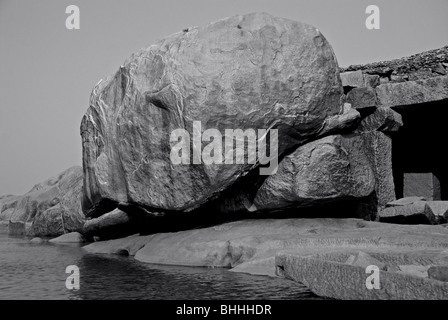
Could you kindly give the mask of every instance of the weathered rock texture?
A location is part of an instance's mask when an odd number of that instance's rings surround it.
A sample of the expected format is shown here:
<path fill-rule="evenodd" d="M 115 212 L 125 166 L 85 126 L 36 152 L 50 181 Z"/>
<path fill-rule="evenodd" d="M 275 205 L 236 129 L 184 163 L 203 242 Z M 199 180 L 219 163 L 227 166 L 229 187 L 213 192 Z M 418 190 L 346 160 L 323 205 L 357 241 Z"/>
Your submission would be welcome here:
<path fill-rule="evenodd" d="M 350 116 L 343 113 L 342 89 L 338 65 L 330 45 L 316 28 L 297 22 L 258 13 L 224 19 L 206 26 L 188 29 L 164 39 L 132 56 L 113 76 L 99 83 L 92 92 L 89 109 L 83 119 L 81 127 L 83 148 L 84 187 L 83 208 L 87 216 L 97 217 L 113 209 L 118 203 L 135 205 L 150 211 L 189 211 L 209 201 L 255 167 L 251 164 L 205 165 L 173 165 L 170 160 L 170 133 L 175 129 L 184 128 L 193 136 L 192 121 L 201 121 L 203 131 L 211 127 L 223 133 L 225 129 L 279 129 L 279 158 L 297 146 L 332 132 L 336 133 L 352 125 L 357 113 L 353 111 Z"/>
<path fill-rule="evenodd" d="M 0 221 L 9 221 L 17 205 L 20 200 L 21 196 L 11 195 L 0 196 Z"/>
<path fill-rule="evenodd" d="M 429 222 L 434 223 L 442 224 L 447 222 L 448 216 L 448 201 L 426 201 L 426 198 L 413 196 L 411 197 L 407 197 L 390 202 L 387 205 L 387 207 L 400 207 L 415 208 L 416 206 L 422 208 L 419 210 L 426 213 L 424 218 L 428 222 L 427 216 L 429 216 Z M 406 209 L 408 212 L 407 216 L 416 214 L 415 209 L 413 213 Z M 400 212 L 394 209 L 388 212 L 392 214 Z M 425 205 L 428 207 L 426 209 Z"/>
<path fill-rule="evenodd" d="M 384 107 L 395 107 L 410 106 L 429 102 L 433 102 L 448 99 L 448 76 L 438 76 L 432 78 L 421 80 L 410 81 L 399 83 L 389 83 L 383 84 L 375 88 L 378 105 Z"/>
<path fill-rule="evenodd" d="M 375 178 L 370 162 L 366 155 L 364 141 L 361 135 L 352 135 L 344 136 L 338 135 L 336 136 L 329 136 L 309 143 L 296 149 L 293 153 L 285 157 L 279 165 L 278 171 L 275 175 L 268 177 L 258 190 L 253 202 L 252 210 L 261 210 L 278 209 L 299 206 L 309 206 L 336 199 L 353 198 L 365 198 L 373 192 L 375 185 Z"/>
<path fill-rule="evenodd" d="M 396 206 L 388 207 L 382 210 L 379 215 L 380 221 L 388 222 L 405 223 L 416 223 L 437 224 L 438 220 L 432 211 L 430 206 L 426 202 L 422 201 L 417 201 L 413 203 L 400 206 Z"/>
<path fill-rule="evenodd" d="M 379 271 L 379 288 L 366 288 L 367 277 L 371 274 L 366 272 L 366 267 L 347 264 L 337 261 L 336 255 L 328 255 L 324 259 L 320 256 L 303 256 L 284 253 L 286 254 L 279 254 L 276 258 L 276 265 L 279 274 L 288 278 L 304 284 L 312 291 L 320 296 L 346 300 L 444 300 L 448 299 L 448 283 L 418 276 L 404 272 L 391 272 Z M 382 256 L 390 261 L 391 256 Z"/>
<path fill-rule="evenodd" d="M 354 108 L 358 109 L 362 109 L 377 106 L 377 100 L 375 92 L 372 88 L 366 87 L 363 87 L 359 88 L 355 88 L 351 90 L 348 92 L 346 101 L 351 104 Z"/>
<path fill-rule="evenodd" d="M 378 107 L 369 115 L 362 119 L 355 132 L 365 132 L 374 131 L 391 132 L 398 131 L 403 124 L 401 115 L 390 108 Z"/>
<path fill-rule="evenodd" d="M 3 204 L 1 210 L 4 218 L 10 220 L 11 225 L 10 229 L 13 234 L 17 228 L 13 227 L 15 222 L 18 226 L 21 222 L 24 227 L 27 222 L 26 234 L 38 236 L 56 236 L 67 232 L 79 230 L 83 225 L 85 219 L 81 207 L 82 185 L 82 167 L 72 167 L 58 175 L 34 186 L 29 192 L 22 196 L 9 197 L 1 200 Z"/>
<path fill-rule="evenodd" d="M 448 99 L 448 77 L 445 70 L 448 65 L 448 46 L 440 49 L 428 51 L 404 58 L 395 60 L 341 68 L 341 77 L 347 102 L 351 103 L 361 113 L 361 120 L 354 132 L 365 133 L 366 145 L 370 145 L 373 152 L 367 155 L 372 160 L 376 179 L 376 195 L 372 197 L 371 208 L 377 207 L 378 212 L 382 210 L 388 202 L 394 200 L 396 195 L 400 197 L 413 195 L 427 197 L 431 199 L 433 195 L 403 192 L 404 176 L 409 172 L 426 172 L 408 170 L 428 170 L 439 173 L 446 181 L 448 174 L 438 163 L 440 155 L 435 152 L 428 153 L 429 149 L 435 150 L 434 137 L 440 135 L 442 130 L 438 119 L 444 119 L 442 107 Z M 394 161 L 392 157 L 392 140 L 394 140 Z M 392 172 L 392 163 L 396 171 Z M 415 146 L 420 146 L 416 153 Z M 428 113 L 428 117 L 421 116 Z M 401 129 L 404 124 L 405 130 Z M 419 157 L 413 156 L 417 153 Z"/>
<path fill-rule="evenodd" d="M 345 72 L 362 71 L 364 74 L 380 76 L 387 79 L 387 81 L 400 82 L 410 80 L 425 79 L 447 74 L 448 62 L 448 46 L 445 47 L 416 54 L 411 56 L 389 61 L 376 62 L 363 65 L 353 65 L 346 68 L 341 68 L 341 72 Z"/>
<path fill-rule="evenodd" d="M 403 126 L 402 116 L 398 110 L 402 107 L 447 99 L 447 78 L 444 73 L 448 47 L 399 60 L 345 68 L 341 76 L 331 47 L 317 29 L 300 23 L 263 14 L 256 13 L 221 20 L 202 27 L 191 28 L 170 36 L 133 55 L 113 76 L 99 82 L 92 92 L 89 108 L 81 124 L 84 178 L 83 212 L 91 219 L 85 230 L 94 235 L 102 231 L 127 228 L 136 216 L 152 217 L 205 210 L 222 214 L 272 211 L 299 208 L 347 199 L 359 199 L 357 216 L 375 220 L 388 203 L 395 200 L 396 193 L 392 169 L 392 135 Z M 223 146 L 225 141 L 225 129 L 279 129 L 279 139 L 278 154 L 279 166 L 276 175 L 264 177 L 255 174 L 259 164 L 205 164 L 195 157 L 194 151 L 203 148 L 193 136 L 212 128 L 224 133 Z M 171 146 L 170 133 L 180 127 L 189 133 L 190 164 L 174 165 L 170 159 Z M 97 218 L 117 208 L 121 211 L 99 220 Z M 201 128 L 193 129 L 193 121 L 200 121 Z M 222 159 L 227 151 L 223 148 Z M 429 75 L 424 72 L 430 67 Z"/>

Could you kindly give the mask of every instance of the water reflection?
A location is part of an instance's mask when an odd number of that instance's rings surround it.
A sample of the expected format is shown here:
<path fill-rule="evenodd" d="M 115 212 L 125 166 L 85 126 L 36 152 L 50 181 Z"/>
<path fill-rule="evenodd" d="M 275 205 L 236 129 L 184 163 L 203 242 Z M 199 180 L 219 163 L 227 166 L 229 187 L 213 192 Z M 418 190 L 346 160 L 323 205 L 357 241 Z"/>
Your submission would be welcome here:
<path fill-rule="evenodd" d="M 161 299 L 319 299 L 300 284 L 288 280 L 235 273 L 222 269 L 197 268 L 151 265 L 139 262 L 130 257 L 88 254 L 77 245 L 56 245 L 49 243 L 31 244 L 28 239 L 21 237 L 9 237 L 4 229 L 0 229 L 0 299 Z M 68 276 L 65 272 L 67 265 L 77 265 L 80 270 L 80 290 L 76 291 L 66 290 L 65 283 Z"/>
<path fill-rule="evenodd" d="M 199 268 L 155 265 L 144 264 L 127 257 L 95 255 L 85 254 L 78 263 L 81 274 L 81 289 L 73 294 L 83 299 L 215 299 L 312 299 L 318 298 L 302 286 L 288 280 L 230 272 L 224 269 Z"/>

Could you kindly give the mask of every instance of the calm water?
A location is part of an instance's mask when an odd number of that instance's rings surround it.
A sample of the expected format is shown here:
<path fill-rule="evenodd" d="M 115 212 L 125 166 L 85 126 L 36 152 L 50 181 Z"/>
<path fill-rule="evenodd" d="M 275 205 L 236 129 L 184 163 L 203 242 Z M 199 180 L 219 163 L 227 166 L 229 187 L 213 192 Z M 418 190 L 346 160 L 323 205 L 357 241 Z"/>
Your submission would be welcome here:
<path fill-rule="evenodd" d="M 218 269 L 162 266 L 145 264 L 128 257 L 86 254 L 78 245 L 54 245 L 49 243 L 31 244 L 27 238 L 8 236 L 6 227 L 0 225 L 0 299 L 286 299 L 319 299 L 304 287 L 292 281 L 261 276 L 255 276 L 230 272 L 224 269 Z M 74 291 L 66 289 L 65 281 L 68 276 L 64 271 L 68 265 L 77 265 L 80 270 L 80 290 Z"/>

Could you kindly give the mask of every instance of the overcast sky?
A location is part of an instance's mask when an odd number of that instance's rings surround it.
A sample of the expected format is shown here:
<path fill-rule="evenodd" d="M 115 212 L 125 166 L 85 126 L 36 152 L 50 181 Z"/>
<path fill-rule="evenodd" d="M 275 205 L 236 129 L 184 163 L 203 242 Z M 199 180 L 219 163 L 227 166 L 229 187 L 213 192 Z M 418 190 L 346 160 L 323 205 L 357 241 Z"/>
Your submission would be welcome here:
<path fill-rule="evenodd" d="M 112 73 L 134 52 L 149 45 L 158 39 L 188 27 L 200 25 L 229 16 L 259 11 L 312 24 L 318 28 L 331 43 L 341 66 L 396 58 L 448 45 L 448 0 L 399 0 L 377 1 L 351 0 L 168 0 L 161 1 L 114 0 L 0 0 L 0 194 L 24 194 L 35 184 L 57 174 L 72 165 L 82 165 L 81 141 L 79 133 L 80 121 L 87 108 L 91 89 L 99 80 Z M 372 3 L 380 8 L 380 30 L 367 30 L 365 26 L 365 9 Z M 66 7 L 72 4 L 79 6 L 81 19 L 80 30 L 66 30 Z"/>

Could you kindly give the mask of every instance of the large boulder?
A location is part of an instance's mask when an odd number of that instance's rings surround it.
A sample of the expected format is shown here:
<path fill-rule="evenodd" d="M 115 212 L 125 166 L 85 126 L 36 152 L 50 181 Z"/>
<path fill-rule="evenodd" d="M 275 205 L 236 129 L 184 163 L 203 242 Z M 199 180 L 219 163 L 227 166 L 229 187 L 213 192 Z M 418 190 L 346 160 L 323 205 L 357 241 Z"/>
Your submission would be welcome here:
<path fill-rule="evenodd" d="M 170 135 L 175 129 L 185 129 L 192 138 L 208 129 L 215 129 L 224 135 L 226 129 L 278 129 L 278 149 L 271 145 L 271 156 L 277 152 L 280 158 L 300 145 L 351 126 L 357 118 L 357 112 L 343 107 L 343 94 L 338 65 L 331 46 L 316 28 L 294 21 L 273 17 L 263 12 L 223 19 L 205 26 L 187 29 L 163 39 L 133 55 L 113 76 L 98 83 L 93 90 L 89 108 L 82 121 L 81 128 L 83 152 L 84 185 L 83 210 L 87 217 L 97 217 L 114 209 L 118 204 L 128 208 L 137 206 L 149 211 L 187 211 L 192 210 L 211 200 L 259 165 L 260 159 L 252 163 L 235 164 L 175 164 L 170 159 L 171 146 Z M 200 140 L 187 141 L 192 153 L 200 148 Z M 199 121 L 202 126 L 193 128 L 193 121 Z M 224 151 L 220 154 L 224 160 L 226 155 Z"/>
<path fill-rule="evenodd" d="M 361 135 L 333 135 L 306 144 L 300 147 L 294 152 L 283 159 L 280 163 L 276 174 L 268 177 L 256 193 L 251 210 L 266 210 L 279 209 L 298 206 L 307 206 L 319 204 L 339 199 L 368 197 L 374 190 L 375 184 L 375 177 L 369 161 L 364 151 L 364 141 Z"/>
<path fill-rule="evenodd" d="M 10 215 L 9 220 L 11 225 L 15 222 L 26 222 L 31 227 L 27 227 L 26 234 L 36 236 L 57 236 L 67 232 L 75 231 L 82 228 L 85 219 L 81 207 L 82 185 L 82 179 L 83 175 L 81 167 L 77 166 L 68 169 L 56 176 L 36 185 L 26 194 L 17 198 L 14 206 L 14 210 Z"/>

